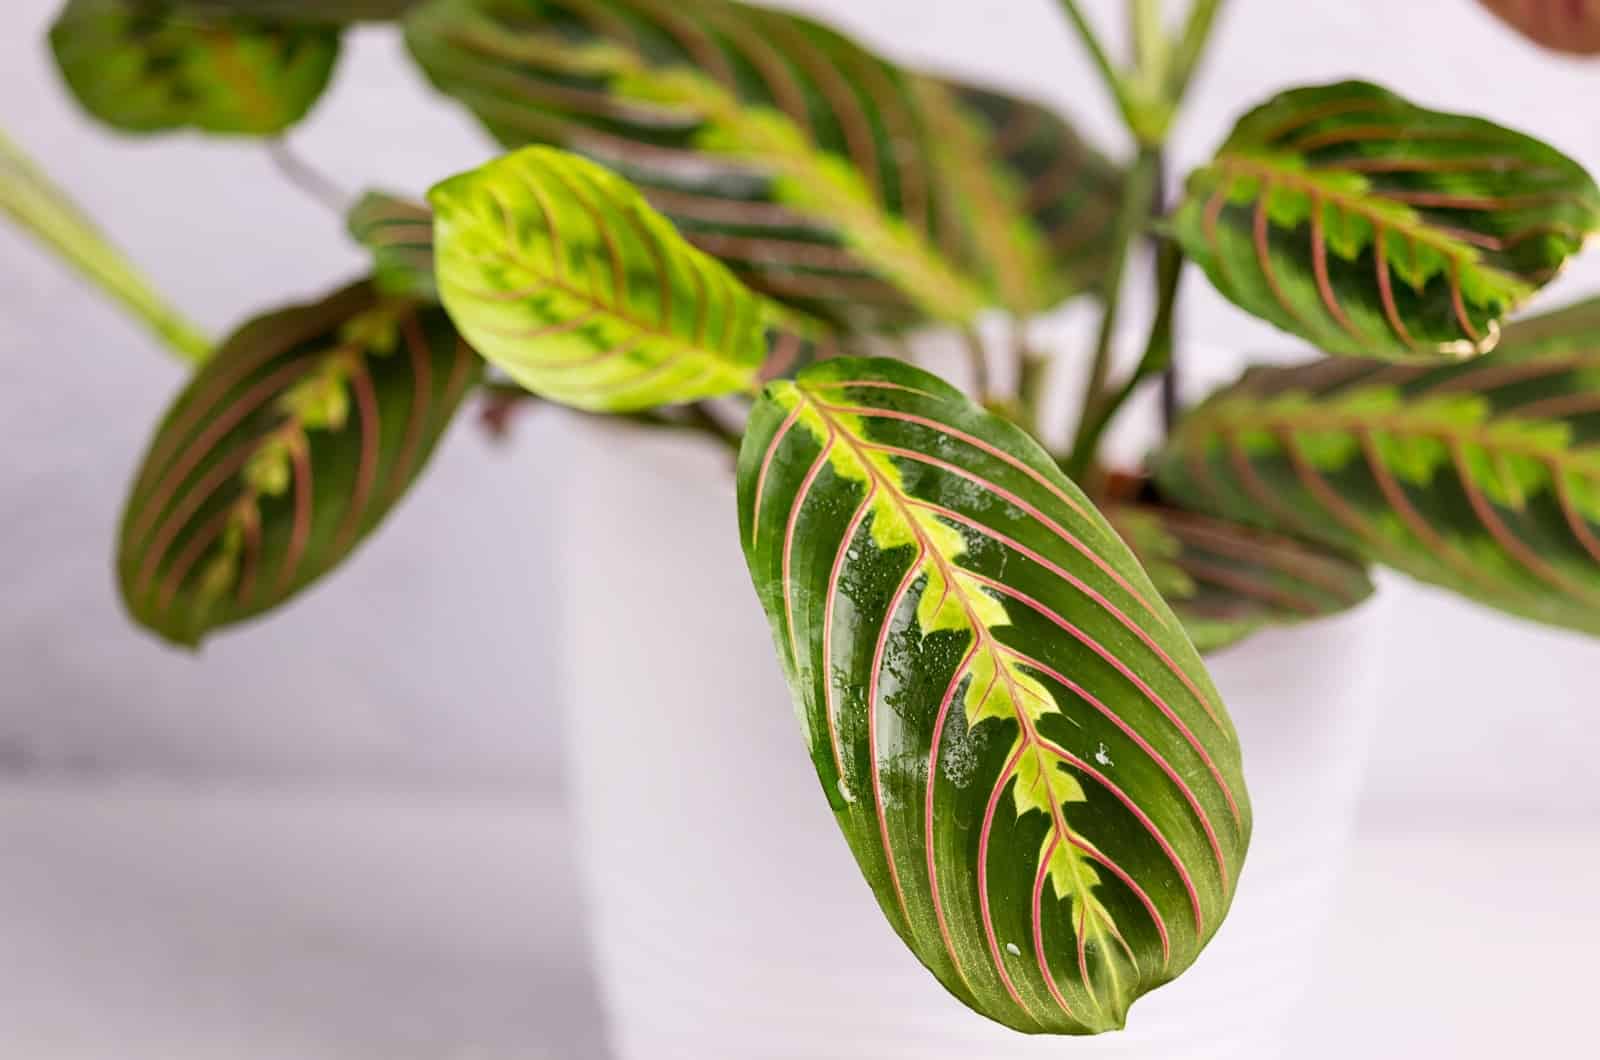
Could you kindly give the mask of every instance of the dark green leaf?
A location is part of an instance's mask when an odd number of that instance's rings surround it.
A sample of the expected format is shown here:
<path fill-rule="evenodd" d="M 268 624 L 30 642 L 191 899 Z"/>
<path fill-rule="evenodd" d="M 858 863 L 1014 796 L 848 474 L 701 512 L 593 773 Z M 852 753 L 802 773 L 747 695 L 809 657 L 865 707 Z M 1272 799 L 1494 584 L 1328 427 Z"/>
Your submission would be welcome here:
<path fill-rule="evenodd" d="M 1484 5 L 1509 24 L 1537 43 L 1552 50 L 1581 55 L 1600 55 L 1600 0 L 1483 0 Z"/>
<path fill-rule="evenodd" d="M 1122 1026 L 1130 1002 L 1188 968 L 1227 913 L 1251 824 L 1234 730 L 1196 652 L 1127 547 L 1035 441 L 925 372 L 892 360 L 840 359 L 807 368 L 795 382 L 770 383 L 753 412 L 738 468 L 741 536 L 828 802 L 893 928 L 952 993 L 983 1014 L 1022 1031 L 1084 1035 Z"/>
<path fill-rule="evenodd" d="M 209 632 L 273 609 L 339 564 L 387 513 L 416 478 L 482 365 L 438 309 L 381 297 L 361 283 L 320 302 L 263 316 L 243 326 L 192 379 L 162 422 L 139 472 L 122 520 L 118 568 L 124 600 L 136 620 L 177 644 L 195 645 Z"/>
<path fill-rule="evenodd" d="M 396 20 L 402 17 L 422 0 L 169 0 L 171 6 L 184 13 L 249 15 L 277 20 L 291 20 L 339 24 L 359 22 Z"/>
<path fill-rule="evenodd" d="M 687 5 L 656 0 L 436 0 L 416 10 L 407 22 L 409 46 L 438 88 L 468 105 L 504 145 L 555 144 L 595 158 L 627 176 L 701 248 L 725 260 L 745 283 L 821 319 L 855 330 L 902 326 L 928 318 L 965 322 L 986 304 L 1034 311 L 1094 285 L 1116 179 L 1113 169 L 1043 108 L 902 72 L 828 29 L 792 15 L 716 0 Z"/>
<path fill-rule="evenodd" d="M 341 42 L 336 28 L 303 23 L 281 23 L 249 17 L 179 13 L 169 4 L 136 3 L 132 0 L 71 0 L 50 30 L 50 40 L 60 71 L 76 99 L 94 117 L 118 130 L 144 134 L 190 127 L 209 133 L 263 136 L 278 134 L 304 117 L 329 83 Z"/>
<path fill-rule="evenodd" d="M 1600 191 L 1581 167 L 1552 147 L 1484 120 L 1424 110 L 1375 85 L 1351 82 L 1286 92 L 1244 117 L 1212 163 L 1193 174 L 1175 222 L 1179 238 L 1221 292 L 1246 310 L 1335 353 L 1398 359 L 1443 359 L 1485 352 L 1498 340 L 1501 320 L 1549 280 L 1600 226 Z"/>
<path fill-rule="evenodd" d="M 351 236 L 371 252 L 374 266 L 373 283 L 382 293 L 407 296 L 427 301 L 438 301 L 433 246 L 433 215 L 427 207 L 403 198 L 380 192 L 367 192 L 347 216 L 347 226 Z"/>
<path fill-rule="evenodd" d="M 1356 606 L 1372 595 L 1373 587 L 1363 563 L 1344 553 L 1282 535 L 1162 505 L 1120 504 L 1106 507 L 1106 515 L 1134 551 L 1200 651 L 1208 653 L 1227 647 L 1262 629 L 1326 617 Z"/>
<path fill-rule="evenodd" d="M 1162 491 L 1195 508 L 1349 549 L 1497 608 L 1547 623 L 1600 633 L 1600 330 L 1594 329 L 1591 307 L 1516 326 L 1495 354 L 1468 364 L 1436 367 L 1384 366 L 1362 361 L 1323 361 L 1305 367 L 1253 371 L 1190 414 L 1156 462 Z"/>
<path fill-rule="evenodd" d="M 533 146 L 438 184 L 428 195 L 434 209 L 438 284 L 446 308 L 472 346 L 535 394 L 591 411 L 623 412 L 717 396 L 751 388 L 767 352 L 767 330 L 778 321 L 778 310 L 743 287 L 722 264 L 688 244 L 625 180 L 587 160 L 555 149 Z"/>

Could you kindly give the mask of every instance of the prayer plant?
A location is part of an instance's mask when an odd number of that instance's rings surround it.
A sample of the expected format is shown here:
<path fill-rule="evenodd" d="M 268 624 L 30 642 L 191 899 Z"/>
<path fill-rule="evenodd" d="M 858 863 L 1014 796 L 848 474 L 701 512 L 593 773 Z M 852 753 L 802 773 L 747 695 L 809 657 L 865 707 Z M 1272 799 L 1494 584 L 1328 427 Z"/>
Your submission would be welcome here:
<path fill-rule="evenodd" d="M 1042 104 L 899 66 L 807 18 L 728 0 L 69 0 L 48 39 L 67 88 L 91 116 L 121 132 L 280 137 L 329 85 L 348 22 L 393 21 L 426 79 L 473 114 L 508 153 L 436 184 L 421 202 L 374 191 L 348 210 L 348 231 L 371 251 L 371 273 L 324 298 L 254 318 L 214 347 L 180 319 L 19 149 L 0 139 L 0 206 L 196 366 L 151 440 L 126 502 L 116 560 L 123 595 L 134 621 L 182 646 L 279 606 L 342 563 L 409 489 L 462 404 L 540 401 L 706 435 L 737 448 L 739 534 L 828 804 L 892 928 L 960 1002 L 1021 1032 L 1087 1035 L 1120 1027 L 1133 1000 L 1184 972 L 1226 918 L 1252 830 L 1239 744 L 1200 655 L 1269 627 L 1351 609 L 1372 592 L 1367 565 L 1381 563 L 1521 617 L 1600 634 L 1600 299 L 1527 320 L 1514 315 L 1600 229 L 1600 190 L 1576 162 L 1530 136 L 1357 82 L 1292 87 L 1250 108 L 1175 204 L 1162 204 L 1163 144 L 1224 3 L 1196 0 L 1177 18 L 1157 0 L 1126 0 L 1131 59 L 1117 62 L 1075 0 L 1060 0 L 1137 146 L 1130 159 L 1109 159 Z M 1176 408 L 1174 306 L 1186 273 L 1321 352 L 1301 365 L 1254 369 L 1192 410 Z M 1052 450 L 1040 399 L 1053 359 L 1027 341 L 1029 319 L 1075 298 L 1094 303 L 1103 321 L 1093 348 L 1053 353 L 1088 363 L 1072 444 Z M 1547 47 L 1600 52 L 1600 4 L 1488 0 L 1488 6 Z M 1099 443 L 1131 395 L 1164 386 L 1168 434 L 1141 469 L 1107 468 Z M 1149 245 L 1158 299 L 1142 359 L 1118 379 L 1112 355 L 1130 263 Z M 972 337 L 965 391 L 910 363 L 902 337 L 928 329 Z M 978 319 L 1010 321 L 1010 343 L 979 342 Z"/>

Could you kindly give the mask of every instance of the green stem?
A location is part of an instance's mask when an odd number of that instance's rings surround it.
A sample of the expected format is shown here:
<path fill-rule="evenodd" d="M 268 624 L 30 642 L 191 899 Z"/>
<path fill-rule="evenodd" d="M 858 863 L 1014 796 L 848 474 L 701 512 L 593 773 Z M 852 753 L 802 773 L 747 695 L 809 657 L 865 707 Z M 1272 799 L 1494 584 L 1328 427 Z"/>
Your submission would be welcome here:
<path fill-rule="evenodd" d="M 1079 37 L 1099 71 L 1104 82 L 1125 121 L 1132 127 L 1136 125 L 1135 106 L 1124 77 L 1118 72 L 1090 22 L 1075 0 L 1058 0 L 1061 8 L 1074 27 Z"/>
<path fill-rule="evenodd" d="M 695 403 L 672 410 L 652 409 L 629 413 L 614 413 L 592 412 L 565 406 L 569 411 L 596 418 L 627 422 L 640 426 L 701 434 L 737 453 L 742 443 L 741 433 L 721 420 L 703 403 Z M 499 403 L 540 402 L 544 399 L 514 382 L 498 379 L 491 379 L 480 384 L 479 390 Z"/>
<path fill-rule="evenodd" d="M 975 328 L 970 325 L 962 329 L 965 348 L 974 379 L 974 388 L 981 403 L 987 403 L 993 398 L 986 346 L 982 337 Z"/>
<path fill-rule="evenodd" d="M 1213 32 L 1216 20 L 1224 4 L 1224 0 L 1195 0 L 1184 30 L 1177 44 L 1167 75 L 1166 96 L 1175 103 L 1183 99 L 1195 71 Z"/>
<path fill-rule="evenodd" d="M 1184 257 L 1178 245 L 1169 239 L 1162 239 L 1157 251 L 1155 267 L 1157 310 L 1144 351 L 1136 367 L 1123 384 L 1107 399 L 1087 413 L 1065 466 L 1070 476 L 1080 480 L 1091 471 L 1103 435 L 1125 404 L 1141 386 L 1152 377 L 1168 370 L 1173 363 L 1176 310 L 1183 269 Z"/>
<path fill-rule="evenodd" d="M 1041 409 L 1048 380 L 1051 363 L 1051 358 L 1028 349 L 1022 348 L 1018 374 L 1019 402 L 1024 428 L 1037 437 L 1042 420 Z"/>
<path fill-rule="evenodd" d="M 1138 97 L 1145 99 L 1160 99 L 1165 89 L 1170 48 L 1163 24 L 1160 0 L 1129 0 L 1130 35 L 1134 45 L 1135 79 Z"/>
<path fill-rule="evenodd" d="M 1103 402 L 1113 354 L 1113 345 L 1119 320 L 1124 277 L 1133 244 L 1146 228 L 1152 215 L 1160 168 L 1160 154 L 1152 149 L 1144 148 L 1125 177 L 1120 212 L 1113 232 L 1112 251 L 1105 277 L 1105 301 L 1093 358 L 1080 405 L 1079 429 L 1073 447 L 1074 454 L 1081 449 Z"/>
<path fill-rule="evenodd" d="M 169 304 L 152 287 L 126 257 L 111 244 L 90 221 L 10 140 L 0 133 L 0 213 L 4 213 L 150 329 L 180 358 L 196 365 L 205 359 L 214 347 L 211 341 Z"/>

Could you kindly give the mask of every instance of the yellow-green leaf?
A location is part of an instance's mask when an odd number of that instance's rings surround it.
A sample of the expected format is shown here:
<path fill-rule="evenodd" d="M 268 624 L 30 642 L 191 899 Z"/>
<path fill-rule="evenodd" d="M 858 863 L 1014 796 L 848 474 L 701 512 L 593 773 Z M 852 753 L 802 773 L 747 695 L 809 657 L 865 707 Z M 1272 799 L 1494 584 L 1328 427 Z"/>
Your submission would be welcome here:
<path fill-rule="evenodd" d="M 624 179 L 583 158 L 550 148 L 526 148 L 438 184 L 428 195 L 435 212 L 435 249 L 439 292 L 456 325 L 477 350 L 528 389 L 551 400 L 594 411 L 627 411 L 706 398 L 751 388 L 767 352 L 767 328 L 778 320 L 776 309 L 745 288 L 722 264 L 687 243 Z"/>

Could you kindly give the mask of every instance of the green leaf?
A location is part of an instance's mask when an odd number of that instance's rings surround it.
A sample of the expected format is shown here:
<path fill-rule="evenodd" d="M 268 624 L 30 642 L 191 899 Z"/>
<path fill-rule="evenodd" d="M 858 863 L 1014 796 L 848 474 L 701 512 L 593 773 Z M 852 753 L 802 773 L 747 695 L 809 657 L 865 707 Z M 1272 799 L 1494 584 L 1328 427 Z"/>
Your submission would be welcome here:
<path fill-rule="evenodd" d="M 50 178 L 0 132 L 0 211 L 142 322 L 182 359 L 198 363 L 210 354 L 211 341 L 169 305 L 127 258 L 116 248 Z"/>
<path fill-rule="evenodd" d="M 1188 968 L 1228 910 L 1248 839 L 1250 815 L 1233 727 L 1181 626 L 1116 533 L 1034 440 L 925 372 L 892 360 L 839 359 L 812 366 L 791 382 L 770 383 L 754 409 L 738 467 L 741 537 L 827 800 L 893 928 L 948 989 L 973 1009 L 1021 1031 L 1085 1035 L 1122 1026 L 1130 1002 Z"/>
<path fill-rule="evenodd" d="M 1485 6 L 1507 23 L 1532 40 L 1544 47 L 1555 51 L 1581 55 L 1600 55 L 1600 0 L 1482 0 Z"/>
<path fill-rule="evenodd" d="M 125 603 L 137 621 L 177 644 L 196 645 L 206 634 L 277 607 L 336 566 L 374 529 L 419 474 L 482 364 L 437 309 L 379 296 L 364 282 L 341 291 L 319 304 L 291 308 L 256 319 L 236 332 L 190 382 L 161 423 L 139 470 L 122 521 L 117 569 Z"/>
<path fill-rule="evenodd" d="M 50 30 L 49 39 L 60 71 L 77 101 L 95 118 L 126 133 L 155 133 L 190 127 L 209 133 L 266 136 L 280 133 L 304 117 L 329 83 L 341 43 L 337 29 L 328 26 L 183 12 L 166 3 L 139 3 L 134 0 L 71 0 Z"/>
<path fill-rule="evenodd" d="M 404 198 L 377 191 L 368 191 L 357 203 L 346 218 L 350 236 L 372 253 L 374 285 L 381 293 L 413 297 L 425 301 L 438 301 L 433 244 L 433 214 L 427 207 Z"/>
<path fill-rule="evenodd" d="M 792 15 L 716 0 L 686 5 L 653 0 L 433 0 L 406 21 L 409 47 L 438 89 L 466 104 L 504 145 L 553 144 L 590 156 L 629 177 L 699 247 L 721 258 L 751 287 L 847 330 L 899 329 L 928 319 L 966 323 L 983 307 L 999 304 L 1025 313 L 1095 286 L 1118 179 L 1111 166 L 1043 108 L 904 72 L 824 27 Z"/>
<path fill-rule="evenodd" d="M 1106 515 L 1140 560 L 1200 651 L 1210 653 L 1232 645 L 1260 630 L 1331 616 L 1362 603 L 1374 590 L 1363 563 L 1345 553 L 1289 537 L 1163 505 L 1130 503 L 1106 507 Z"/>
<path fill-rule="evenodd" d="M 1499 351 L 1473 363 L 1435 367 L 1385 366 L 1360 361 L 1324 361 L 1296 368 L 1255 370 L 1189 415 L 1155 463 L 1163 492 L 1190 507 L 1351 550 L 1504 611 L 1559 626 L 1600 633 L 1600 329 L 1593 328 L 1592 304 L 1512 327 Z"/>
<path fill-rule="evenodd" d="M 421 0 L 169 0 L 173 7 L 186 14 L 241 14 L 274 19 L 339 24 L 390 21 L 403 17 L 410 9 L 418 5 Z"/>
<path fill-rule="evenodd" d="M 1576 162 L 1543 143 L 1483 120 L 1422 109 L 1375 85 L 1348 82 L 1286 92 L 1242 118 L 1213 163 L 1194 172 L 1174 222 L 1179 240 L 1222 293 L 1244 309 L 1331 352 L 1399 360 L 1435 360 L 1479 354 L 1495 346 L 1502 319 L 1546 283 L 1600 226 L 1600 190 Z"/>
<path fill-rule="evenodd" d="M 723 265 L 690 245 L 626 181 L 585 159 L 550 148 L 533 146 L 438 184 L 428 195 L 434 209 L 438 283 L 443 301 L 461 332 L 477 350 L 528 389 L 548 399 L 592 411 L 629 411 L 723 395 L 752 387 L 767 350 L 767 329 L 778 321 L 776 309 L 743 287 Z"/>

